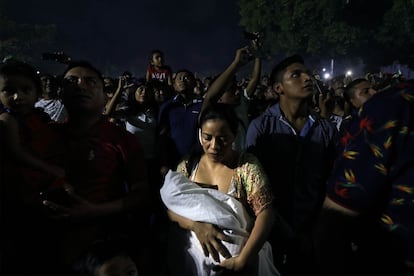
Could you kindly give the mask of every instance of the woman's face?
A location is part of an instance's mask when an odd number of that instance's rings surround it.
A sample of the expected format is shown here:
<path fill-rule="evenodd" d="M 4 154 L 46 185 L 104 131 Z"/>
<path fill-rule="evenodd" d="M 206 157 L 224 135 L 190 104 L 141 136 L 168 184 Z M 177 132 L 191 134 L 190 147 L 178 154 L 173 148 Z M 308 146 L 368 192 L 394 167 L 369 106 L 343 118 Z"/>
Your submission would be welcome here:
<path fill-rule="evenodd" d="M 147 102 L 148 96 L 148 90 L 146 86 L 142 85 L 138 87 L 135 92 L 135 100 L 139 103 L 143 103 Z"/>
<path fill-rule="evenodd" d="M 155 101 L 159 103 L 164 103 L 162 102 L 166 101 L 166 97 L 165 93 L 163 89 L 155 89 L 154 92 Z"/>
<path fill-rule="evenodd" d="M 235 138 L 227 121 L 220 119 L 214 119 L 205 121 L 202 126 L 200 132 L 200 141 L 204 152 L 211 161 L 215 162 L 224 162 L 230 155 L 232 151 L 232 144 Z"/>

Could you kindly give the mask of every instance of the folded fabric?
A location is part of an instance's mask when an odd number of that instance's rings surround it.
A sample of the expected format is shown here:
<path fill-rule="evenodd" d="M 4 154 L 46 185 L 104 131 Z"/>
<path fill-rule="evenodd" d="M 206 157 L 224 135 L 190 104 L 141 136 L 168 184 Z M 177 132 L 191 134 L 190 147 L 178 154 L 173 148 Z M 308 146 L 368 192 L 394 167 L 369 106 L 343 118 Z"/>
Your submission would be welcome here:
<path fill-rule="evenodd" d="M 222 229 L 224 234 L 229 236 L 233 239 L 234 243 L 222 242 L 229 251 L 232 256 L 237 256 L 240 252 L 249 237 L 249 231 L 251 227 L 252 220 L 247 213 L 243 205 L 236 199 L 231 196 L 214 189 L 201 188 L 182 174 L 170 170 L 165 177 L 164 184 L 160 191 L 161 197 L 166 207 L 173 212 L 194 221 L 204 222 L 213 224 Z M 197 275 L 214 275 L 214 271 L 205 272 L 219 264 L 209 257 L 205 257 L 200 243 L 194 232 L 190 231 L 192 235 L 188 237 L 188 252 L 192 257 L 194 262 L 197 267 Z M 273 264 L 270 244 L 266 243 L 259 254 L 259 275 L 279 275 Z M 224 260 L 224 257 L 220 255 L 220 261 Z"/>

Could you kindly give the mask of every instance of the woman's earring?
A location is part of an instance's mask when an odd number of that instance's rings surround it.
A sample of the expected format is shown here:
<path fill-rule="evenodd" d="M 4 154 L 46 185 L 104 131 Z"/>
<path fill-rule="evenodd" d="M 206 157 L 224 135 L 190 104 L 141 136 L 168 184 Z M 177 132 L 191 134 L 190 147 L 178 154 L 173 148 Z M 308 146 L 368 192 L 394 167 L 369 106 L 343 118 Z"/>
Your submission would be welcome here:
<path fill-rule="evenodd" d="M 198 136 L 200 144 L 201 146 L 202 144 L 202 137 L 201 130 L 200 128 L 198 132 Z"/>

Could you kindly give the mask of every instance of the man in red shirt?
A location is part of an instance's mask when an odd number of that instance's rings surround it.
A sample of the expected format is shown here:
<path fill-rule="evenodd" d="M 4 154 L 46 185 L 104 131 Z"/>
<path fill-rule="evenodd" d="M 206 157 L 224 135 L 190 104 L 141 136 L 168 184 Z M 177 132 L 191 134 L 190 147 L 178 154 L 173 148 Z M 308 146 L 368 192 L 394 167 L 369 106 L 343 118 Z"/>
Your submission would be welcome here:
<path fill-rule="evenodd" d="M 68 122 L 54 126 L 59 136 L 63 149 L 60 155 L 63 167 L 66 173 L 64 188 L 69 195 L 69 199 L 65 202 L 59 202 L 60 198 L 48 198 L 42 203 L 53 212 L 53 218 L 62 225 L 61 230 L 60 249 L 62 255 L 58 258 L 65 264 L 71 264 L 83 249 L 98 239 L 116 235 L 130 235 L 135 228 L 132 222 L 145 225 L 140 219 L 142 214 L 148 211 L 148 197 L 147 176 L 141 147 L 136 138 L 125 130 L 109 122 L 102 112 L 106 101 L 102 76 L 98 70 L 88 63 L 82 61 L 70 63 L 64 73 L 61 96 L 69 115 Z M 139 210 L 140 216 L 131 221 L 131 214 L 137 214 Z M 132 238 L 136 239 L 140 232 L 136 232 Z"/>

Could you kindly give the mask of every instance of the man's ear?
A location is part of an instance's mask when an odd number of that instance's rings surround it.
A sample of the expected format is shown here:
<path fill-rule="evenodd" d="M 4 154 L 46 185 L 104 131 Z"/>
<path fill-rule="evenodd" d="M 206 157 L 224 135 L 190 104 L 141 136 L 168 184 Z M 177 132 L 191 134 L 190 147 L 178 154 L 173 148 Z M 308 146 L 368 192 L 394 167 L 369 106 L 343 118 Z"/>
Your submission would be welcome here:
<path fill-rule="evenodd" d="M 280 82 L 276 82 L 272 85 L 274 86 L 272 87 L 275 92 L 279 95 L 283 94 L 283 91 L 282 86 Z"/>

